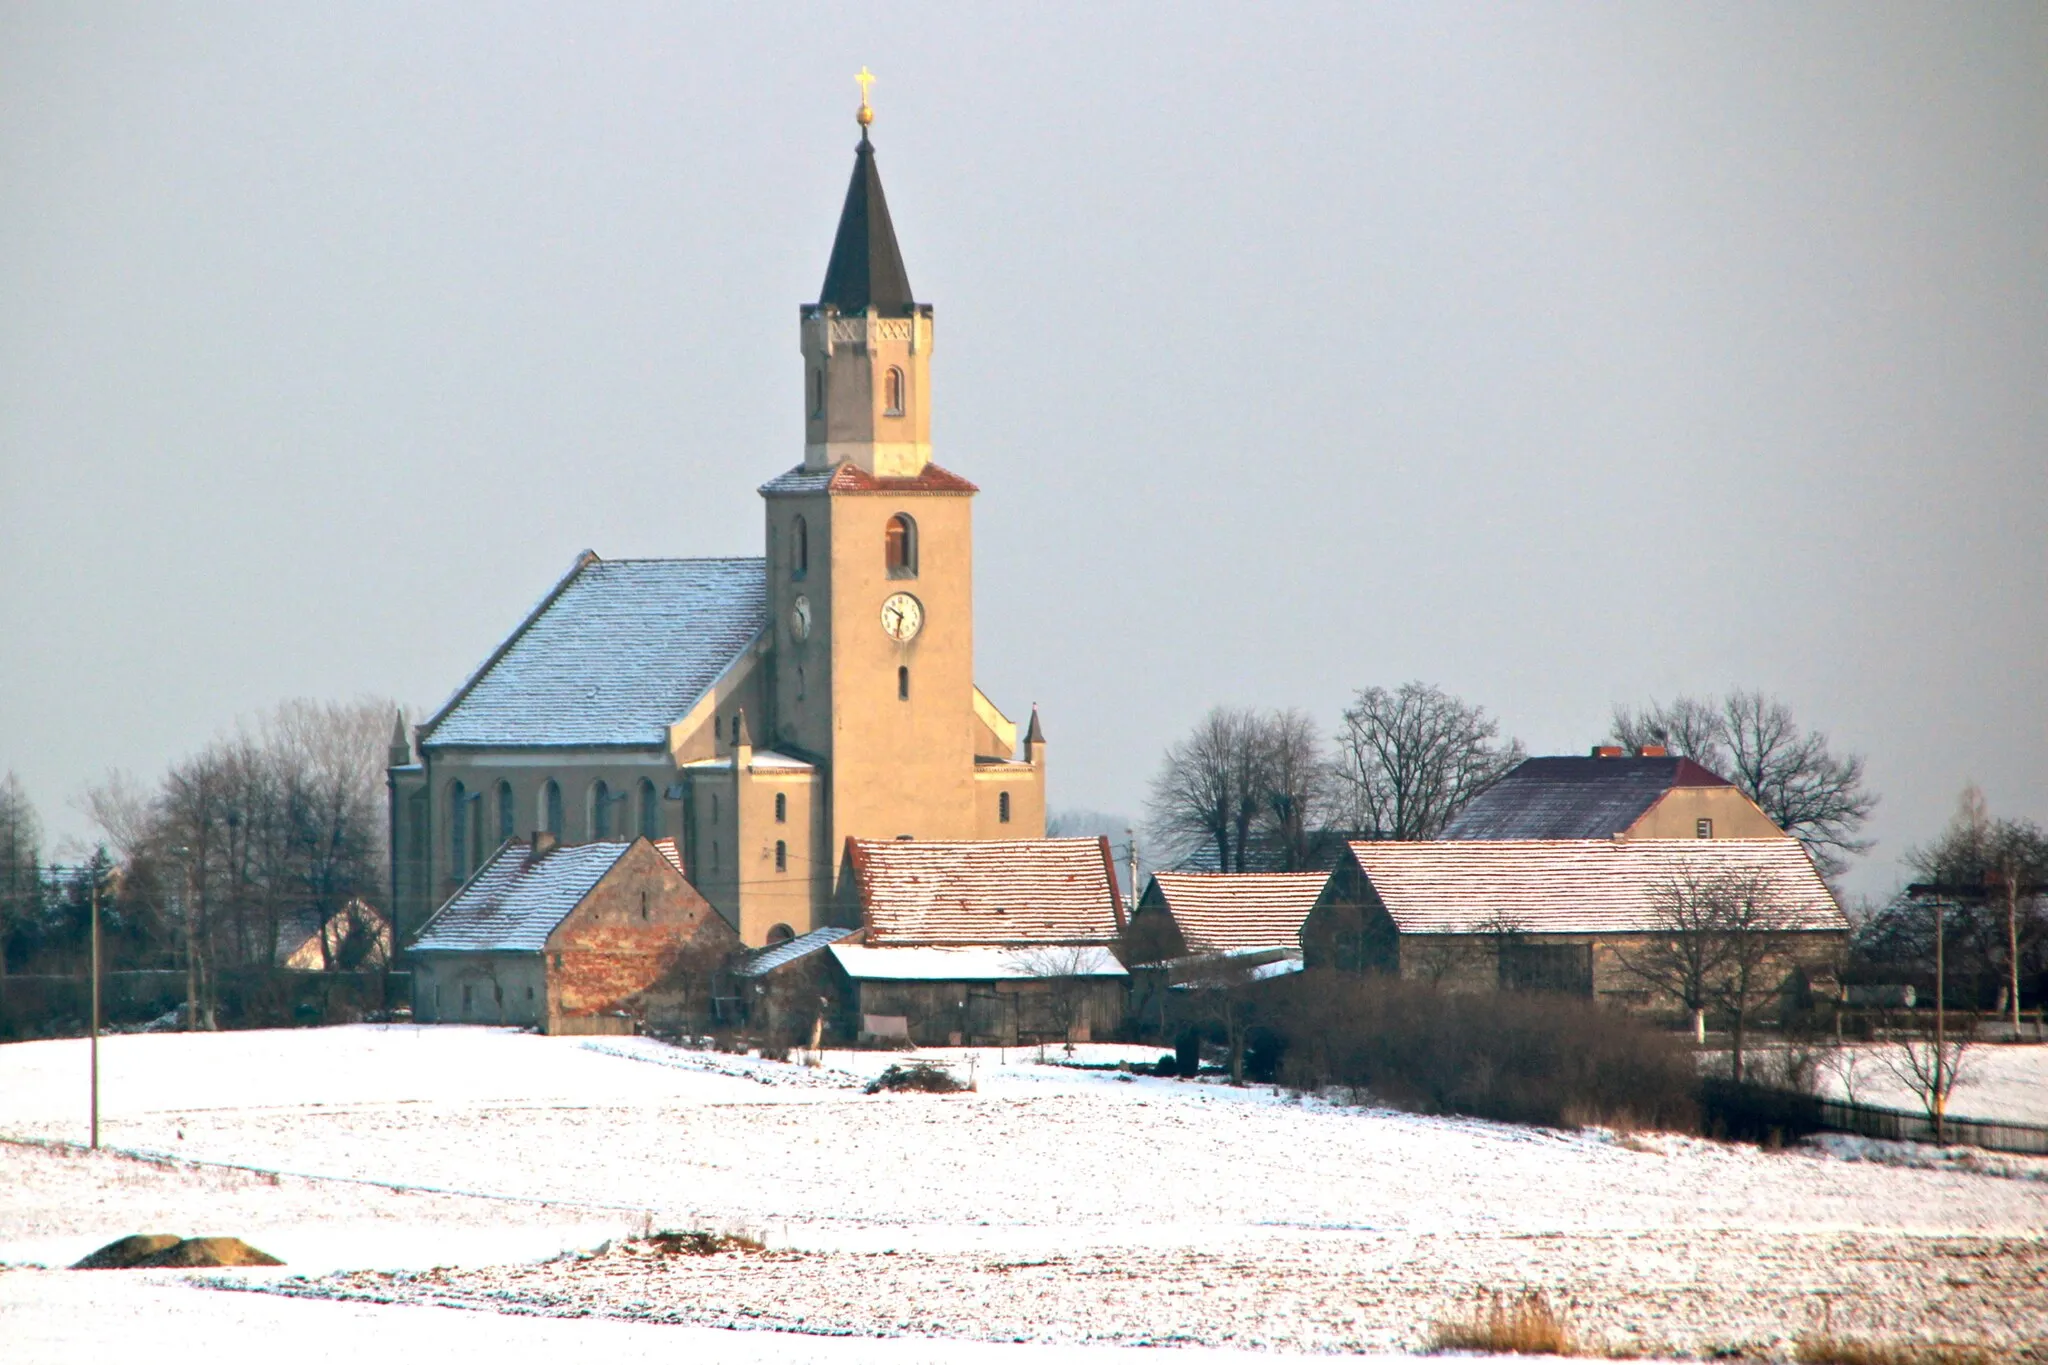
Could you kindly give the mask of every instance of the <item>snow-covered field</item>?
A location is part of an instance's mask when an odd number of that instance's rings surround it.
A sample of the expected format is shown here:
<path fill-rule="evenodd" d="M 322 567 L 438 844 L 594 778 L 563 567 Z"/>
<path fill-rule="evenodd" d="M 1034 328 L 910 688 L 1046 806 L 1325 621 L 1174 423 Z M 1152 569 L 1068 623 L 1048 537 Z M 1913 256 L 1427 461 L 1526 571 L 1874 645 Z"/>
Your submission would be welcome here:
<path fill-rule="evenodd" d="M 558 1039 L 491 1029 L 364 1027 L 263 1033 L 122 1036 L 103 1043 L 103 1154 L 0 1143 L 0 1264 L 59 1266 L 128 1231 L 236 1234 L 286 1260 L 284 1269 L 207 1274 L 0 1269 L 0 1333 L 10 1361 L 67 1358 L 115 1341 L 120 1322 L 164 1322 L 171 1335 L 313 1333 L 332 1351 L 456 1334 L 486 1344 L 588 1343 L 629 1360 L 714 1335 L 716 1359 L 797 1360 L 1047 1359 L 1085 1344 L 1300 1351 L 1419 1349 L 1433 1321 L 1489 1290 L 1548 1289 L 1591 1340 L 1652 1351 L 1778 1350 L 1826 1317 L 1835 1330 L 2006 1341 L 2048 1339 L 2048 1160 L 1907 1169 L 1868 1144 L 1775 1153 L 1690 1139 L 1551 1131 L 1298 1102 L 1270 1092 L 1042 1065 L 1034 1052 L 948 1054 L 980 1087 L 964 1096 L 862 1094 L 890 1055 L 829 1053 L 822 1069 L 673 1049 L 642 1039 Z M 50 1142 L 84 1138 L 84 1044 L 62 1041 L 0 1046 L 0 1136 Z M 661 1227 L 745 1231 L 767 1250 L 701 1257 L 646 1255 L 634 1235 Z M 1156 1057 L 1154 1049 L 1085 1048 L 1086 1063 Z M 227 1281 L 264 1293 L 186 1287 Z"/>
<path fill-rule="evenodd" d="M 1964 1054 L 1960 1079 L 1951 1095 L 1949 1112 L 1957 1116 L 2035 1124 L 2048 1124 L 2048 1044 L 1977 1044 Z M 1888 1063 L 1893 1050 L 1881 1045 L 1859 1045 L 1845 1049 L 1842 1063 L 1822 1075 L 1824 1089 L 1837 1097 L 1848 1098 L 1850 1089 L 1859 1102 L 1919 1112 L 1910 1088 L 1900 1081 Z"/>

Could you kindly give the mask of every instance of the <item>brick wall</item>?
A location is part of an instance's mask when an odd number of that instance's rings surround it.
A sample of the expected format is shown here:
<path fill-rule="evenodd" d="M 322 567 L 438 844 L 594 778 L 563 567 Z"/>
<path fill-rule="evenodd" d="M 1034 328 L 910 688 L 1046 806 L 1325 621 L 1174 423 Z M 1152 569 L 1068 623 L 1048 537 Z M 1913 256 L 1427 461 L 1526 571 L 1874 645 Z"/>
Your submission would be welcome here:
<path fill-rule="evenodd" d="M 657 1027 L 702 1028 L 708 1019 L 713 976 L 740 945 L 737 933 L 650 843 L 637 842 L 549 937 L 546 953 L 548 1019 L 553 1021 L 622 1012 Z"/>

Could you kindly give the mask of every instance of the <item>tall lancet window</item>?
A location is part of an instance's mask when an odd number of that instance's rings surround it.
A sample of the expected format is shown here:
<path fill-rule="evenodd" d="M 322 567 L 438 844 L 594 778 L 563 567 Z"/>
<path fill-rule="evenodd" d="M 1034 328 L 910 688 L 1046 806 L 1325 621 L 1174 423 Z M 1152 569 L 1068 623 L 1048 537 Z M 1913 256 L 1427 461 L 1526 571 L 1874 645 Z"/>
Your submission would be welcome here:
<path fill-rule="evenodd" d="M 915 522 L 905 514 L 896 514 L 890 518 L 885 531 L 885 564 L 891 578 L 915 577 L 918 571 L 918 552 Z"/>
<path fill-rule="evenodd" d="M 808 565 L 808 544 L 807 521 L 801 514 L 792 520 L 790 535 L 790 571 L 793 578 L 806 577 Z"/>
<path fill-rule="evenodd" d="M 901 368 L 891 367 L 886 374 L 884 388 L 884 415 L 890 417 L 901 417 L 905 410 L 905 394 L 906 382 L 904 372 Z"/>

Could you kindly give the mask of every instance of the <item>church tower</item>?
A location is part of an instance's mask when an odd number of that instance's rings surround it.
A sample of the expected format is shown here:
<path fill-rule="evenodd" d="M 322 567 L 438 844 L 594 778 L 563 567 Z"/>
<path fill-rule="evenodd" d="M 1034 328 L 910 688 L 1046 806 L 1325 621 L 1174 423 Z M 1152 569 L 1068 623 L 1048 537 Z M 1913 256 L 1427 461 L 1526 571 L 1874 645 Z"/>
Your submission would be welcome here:
<path fill-rule="evenodd" d="M 803 464 L 764 486 L 768 553 L 767 594 L 774 640 L 768 687 L 776 746 L 817 764 L 823 778 L 820 853 L 835 860 L 847 837 L 935 839 L 1037 838 L 1043 834 L 1043 763 L 1017 757 L 1018 729 L 979 692 L 973 681 L 972 504 L 976 486 L 932 462 L 930 431 L 933 307 L 915 301 L 882 187 L 865 98 L 854 164 L 818 300 L 800 309 L 805 444 Z"/>

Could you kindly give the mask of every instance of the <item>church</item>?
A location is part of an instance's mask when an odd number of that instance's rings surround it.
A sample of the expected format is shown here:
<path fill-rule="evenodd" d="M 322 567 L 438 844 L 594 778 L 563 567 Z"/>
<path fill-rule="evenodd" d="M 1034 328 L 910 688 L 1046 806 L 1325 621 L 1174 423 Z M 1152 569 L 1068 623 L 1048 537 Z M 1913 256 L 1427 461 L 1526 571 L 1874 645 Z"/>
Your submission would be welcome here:
<path fill-rule="evenodd" d="M 805 437 L 802 462 L 762 483 L 764 550 L 762 558 L 605 559 L 587 550 L 431 718 L 393 735 L 388 775 L 395 931 L 403 943 L 508 841 L 542 833 L 565 844 L 635 838 L 676 839 L 691 882 L 752 947 L 786 940 L 831 922 L 840 850 L 849 840 L 1035 840 L 1044 837 L 1046 745 L 1034 710 L 1024 734 L 973 682 L 972 511 L 976 485 L 933 462 L 930 438 L 933 307 L 915 301 L 881 185 L 864 98 L 855 161 L 818 300 L 799 309 Z"/>

